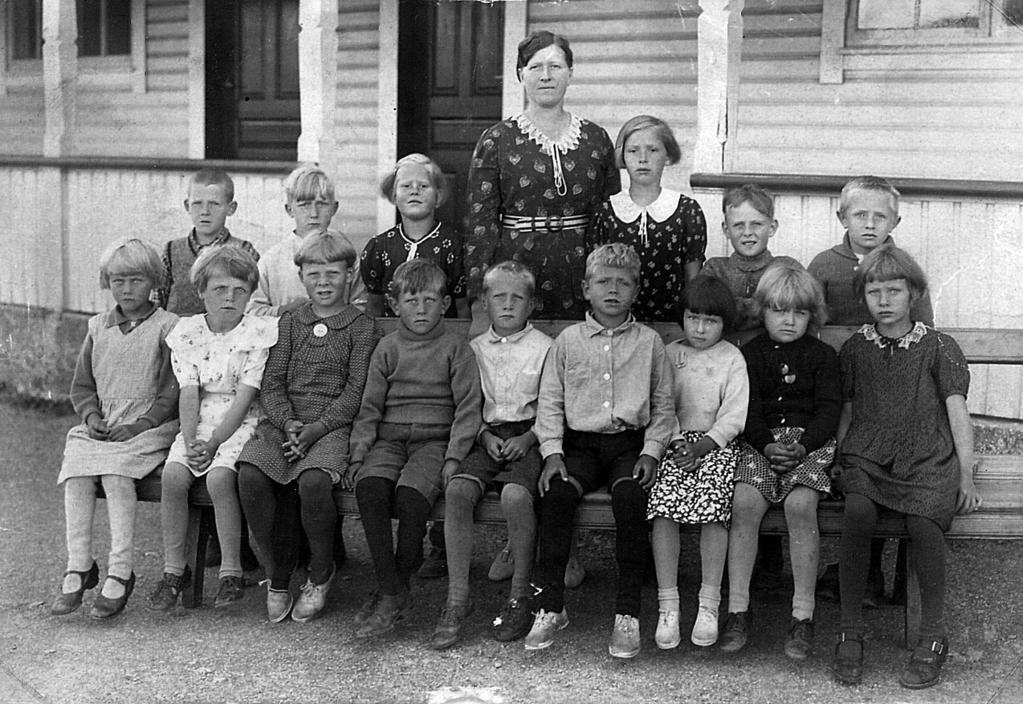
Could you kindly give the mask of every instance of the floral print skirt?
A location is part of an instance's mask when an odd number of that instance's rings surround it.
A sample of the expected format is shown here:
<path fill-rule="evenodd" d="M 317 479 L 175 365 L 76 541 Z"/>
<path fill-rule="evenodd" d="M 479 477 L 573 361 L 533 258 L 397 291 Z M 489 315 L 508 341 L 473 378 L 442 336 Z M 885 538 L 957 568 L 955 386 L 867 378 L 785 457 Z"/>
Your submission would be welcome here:
<path fill-rule="evenodd" d="M 795 486 L 802 485 L 826 494 L 831 492 L 831 483 L 828 472 L 835 458 L 836 442 L 831 438 L 826 444 L 806 456 L 800 464 L 788 472 L 778 473 L 774 471 L 766 457 L 743 440 L 739 448 L 739 457 L 735 478 L 737 482 L 744 482 L 758 489 L 769 502 L 778 503 L 784 500 Z M 771 429 L 776 442 L 787 443 L 798 442 L 805 429 L 798 427 L 779 427 Z"/>
<path fill-rule="evenodd" d="M 648 499 L 647 519 L 666 518 L 679 523 L 691 524 L 730 523 L 738 448 L 734 441 L 723 447 L 710 452 L 701 459 L 695 471 L 687 472 L 679 469 L 669 453 L 661 462 L 657 479 Z M 684 441 L 696 444 L 704 435 L 703 431 L 686 431 L 682 433 Z"/>

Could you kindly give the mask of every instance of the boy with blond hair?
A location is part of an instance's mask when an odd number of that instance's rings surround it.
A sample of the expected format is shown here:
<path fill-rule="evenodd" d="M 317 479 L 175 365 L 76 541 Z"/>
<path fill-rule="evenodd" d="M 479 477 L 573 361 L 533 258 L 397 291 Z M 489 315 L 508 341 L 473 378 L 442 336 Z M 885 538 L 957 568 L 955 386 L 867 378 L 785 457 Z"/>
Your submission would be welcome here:
<path fill-rule="evenodd" d="M 538 611 L 524 645 L 528 651 L 548 648 L 557 632 L 569 624 L 564 602 L 564 575 L 569 556 L 574 516 L 582 495 L 608 485 L 616 524 L 616 554 L 618 566 L 618 592 L 609 653 L 616 658 L 633 658 L 640 650 L 639 621 L 641 588 L 647 560 L 647 494 L 656 479 L 657 468 L 674 429 L 675 415 L 671 384 L 672 376 L 662 340 L 652 329 L 636 322 L 630 310 L 640 283 L 640 261 L 634 250 L 621 242 L 601 246 L 588 256 L 582 290 L 591 307 L 584 321 L 566 328 L 555 340 L 541 378 L 535 431 L 545 463 L 539 482 L 540 504 L 540 557 L 537 567 Z"/>

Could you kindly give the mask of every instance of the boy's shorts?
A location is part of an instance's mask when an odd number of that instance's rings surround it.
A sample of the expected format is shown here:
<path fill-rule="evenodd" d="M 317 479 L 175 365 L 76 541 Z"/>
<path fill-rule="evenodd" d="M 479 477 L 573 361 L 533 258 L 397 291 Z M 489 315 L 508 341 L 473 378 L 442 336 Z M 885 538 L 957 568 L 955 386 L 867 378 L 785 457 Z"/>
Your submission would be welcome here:
<path fill-rule="evenodd" d="M 454 476 L 472 479 L 479 483 L 485 492 L 491 483 L 506 484 L 515 484 L 525 487 L 535 500 L 538 492 L 538 481 L 541 470 L 542 460 L 536 445 L 530 448 L 522 459 L 509 462 L 496 462 L 481 444 L 477 442 Z M 533 419 L 488 426 L 489 430 L 503 440 L 522 434 L 532 429 Z"/>
<path fill-rule="evenodd" d="M 367 477 L 379 477 L 394 482 L 397 487 L 405 486 L 417 490 L 432 506 L 443 493 L 442 471 L 450 435 L 450 426 L 436 424 L 401 424 L 382 422 L 378 425 L 377 438 L 358 472 L 356 483 Z"/>
<path fill-rule="evenodd" d="M 627 430 L 614 434 L 575 431 L 566 427 L 563 442 L 565 466 L 570 478 L 578 484 L 584 494 L 595 491 L 604 486 L 612 488 L 619 479 L 632 479 L 635 466 L 644 445 L 645 429 Z"/>

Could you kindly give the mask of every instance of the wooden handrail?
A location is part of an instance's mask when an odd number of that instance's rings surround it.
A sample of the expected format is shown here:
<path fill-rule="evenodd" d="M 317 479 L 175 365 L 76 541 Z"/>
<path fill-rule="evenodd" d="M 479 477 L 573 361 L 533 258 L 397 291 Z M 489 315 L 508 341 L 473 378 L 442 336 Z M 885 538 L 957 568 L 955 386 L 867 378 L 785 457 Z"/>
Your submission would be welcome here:
<path fill-rule="evenodd" d="M 839 194 L 844 184 L 853 177 L 848 175 L 739 173 L 693 173 L 690 177 L 691 188 L 718 188 L 725 189 L 753 183 L 773 193 L 787 192 Z M 889 181 L 905 196 L 958 197 L 994 198 L 1018 200 L 1023 201 L 1023 181 L 971 181 L 967 180 L 890 177 Z"/>
<path fill-rule="evenodd" d="M 30 168 L 67 168 L 109 170 L 183 171 L 192 172 L 207 168 L 216 168 L 235 173 L 287 174 L 297 166 L 297 162 L 283 161 L 260 161 L 139 157 L 81 156 L 50 157 L 0 154 L 0 166 L 16 166 Z"/>

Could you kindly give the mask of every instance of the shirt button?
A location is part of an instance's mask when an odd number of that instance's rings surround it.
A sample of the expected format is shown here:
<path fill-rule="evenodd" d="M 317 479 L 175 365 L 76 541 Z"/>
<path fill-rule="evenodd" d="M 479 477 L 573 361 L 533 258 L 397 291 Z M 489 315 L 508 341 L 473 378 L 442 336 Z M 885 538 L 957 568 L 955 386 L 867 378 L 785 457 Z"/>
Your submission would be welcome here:
<path fill-rule="evenodd" d="M 780 395 L 777 399 L 778 401 L 782 401 L 783 399 L 782 395 L 781 397 Z"/>
<path fill-rule="evenodd" d="M 610 347 L 607 345 L 606 344 L 603 348 L 604 351 L 609 351 Z"/>
<path fill-rule="evenodd" d="M 604 403 L 603 401 L 603 406 L 606 408 L 610 406 L 610 402 L 609 401 L 605 401 Z"/>
<path fill-rule="evenodd" d="M 603 376 L 603 377 L 605 380 L 609 380 L 610 379 L 610 375 L 609 373 L 605 373 Z"/>

